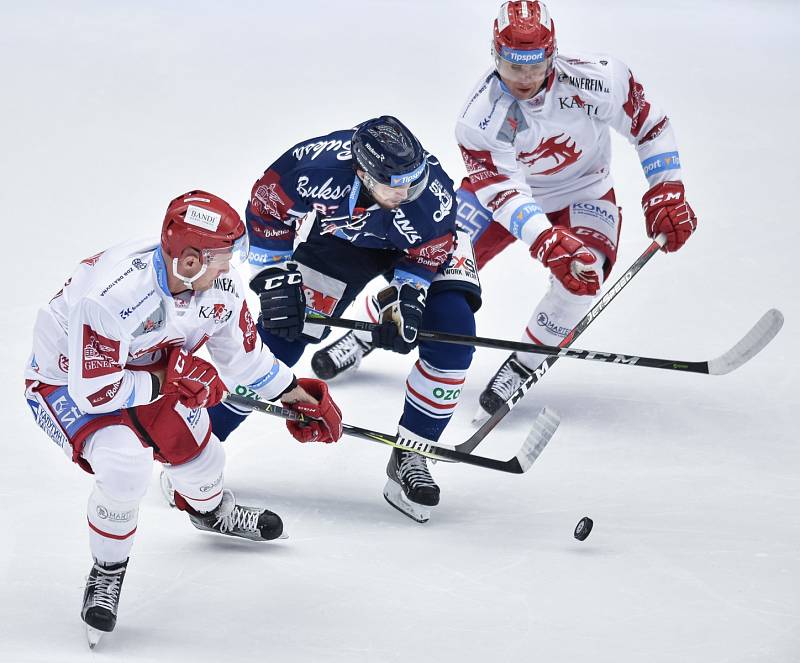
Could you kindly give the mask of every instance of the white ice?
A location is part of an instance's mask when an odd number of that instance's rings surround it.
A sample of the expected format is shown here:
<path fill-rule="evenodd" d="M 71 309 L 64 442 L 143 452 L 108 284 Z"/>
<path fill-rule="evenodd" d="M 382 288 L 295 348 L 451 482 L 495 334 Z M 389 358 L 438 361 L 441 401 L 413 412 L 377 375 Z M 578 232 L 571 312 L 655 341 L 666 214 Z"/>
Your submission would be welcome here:
<path fill-rule="evenodd" d="M 743 368 L 720 378 L 562 360 L 478 451 L 506 459 L 524 440 L 530 418 L 545 404 L 561 413 L 561 428 L 527 475 L 512 476 L 465 466 L 436 464 L 443 499 L 427 525 L 416 524 L 385 504 L 381 494 L 388 449 L 350 438 L 330 447 L 297 445 L 276 419 L 255 415 L 228 444 L 228 483 L 238 494 L 281 513 L 291 538 L 265 546 L 202 535 L 161 501 L 156 472 L 143 506 L 116 629 L 92 655 L 115 661 L 494 661 L 702 663 L 787 662 L 800 660 L 800 450 L 796 422 L 798 399 L 798 134 L 798 6 L 796 2 L 551 2 L 561 52 L 604 51 L 625 60 L 667 110 L 678 133 L 688 196 L 700 219 L 699 231 L 679 254 L 657 256 L 579 340 L 579 347 L 688 359 L 711 359 L 734 344 L 770 306 L 783 309 L 787 324 L 774 342 Z M 4 436 L 0 480 L 0 661 L 78 661 L 90 658 L 78 612 L 90 559 L 84 509 L 91 482 L 36 428 L 22 397 L 22 372 L 36 309 L 55 293 L 78 260 L 129 236 L 156 235 L 168 199 L 193 187 L 207 188 L 243 207 L 252 181 L 292 143 L 387 112 L 404 119 L 458 181 L 464 171 L 453 137 L 454 118 L 488 60 L 495 0 L 298 2 L 6 2 L 0 6 L 0 229 L 6 245 L 0 314 Z M 477 319 L 480 334 L 516 339 L 545 283 L 545 272 L 515 245 L 483 272 L 485 303 Z M 368 357 L 358 375 L 332 384 L 348 422 L 391 432 L 401 410 L 404 378 L 412 358 L 386 355 Z M 625 220 L 618 266 L 631 263 L 646 246 L 639 202 L 645 183 L 633 149 L 615 137 L 614 173 Z M 466 439 L 476 398 L 504 353 L 480 349 L 446 443 Z M 594 532 L 581 544 L 571 534 L 583 515 L 594 518 Z M 308 356 L 297 371 L 308 375 Z"/>

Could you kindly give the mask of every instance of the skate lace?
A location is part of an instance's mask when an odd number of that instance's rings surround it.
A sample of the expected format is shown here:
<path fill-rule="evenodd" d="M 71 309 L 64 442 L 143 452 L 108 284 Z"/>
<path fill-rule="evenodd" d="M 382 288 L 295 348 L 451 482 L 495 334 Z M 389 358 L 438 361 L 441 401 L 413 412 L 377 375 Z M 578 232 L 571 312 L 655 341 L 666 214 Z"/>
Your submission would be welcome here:
<path fill-rule="evenodd" d="M 121 573 L 112 573 L 98 572 L 97 575 L 89 576 L 87 584 L 95 589 L 92 594 L 92 601 L 93 605 L 101 607 L 113 612 L 115 612 L 121 586 Z"/>
<path fill-rule="evenodd" d="M 399 462 L 399 470 L 405 481 L 410 485 L 414 487 L 427 486 L 434 486 L 436 485 L 428 469 L 425 458 L 419 454 L 411 452 L 401 452 Z"/>
<path fill-rule="evenodd" d="M 504 401 L 508 401 L 512 394 L 519 388 L 522 383 L 522 378 L 513 368 L 509 360 L 502 365 L 502 366 L 493 379 L 490 388 L 494 392 Z"/>
<path fill-rule="evenodd" d="M 236 505 L 229 515 L 217 518 L 214 526 L 219 528 L 219 531 L 223 533 L 231 531 L 258 531 L 258 519 L 261 512 L 243 508 Z"/>
<path fill-rule="evenodd" d="M 363 354 L 363 349 L 353 333 L 349 332 L 329 348 L 328 353 L 335 365 L 339 368 L 352 363 L 357 365 L 360 361 Z"/>

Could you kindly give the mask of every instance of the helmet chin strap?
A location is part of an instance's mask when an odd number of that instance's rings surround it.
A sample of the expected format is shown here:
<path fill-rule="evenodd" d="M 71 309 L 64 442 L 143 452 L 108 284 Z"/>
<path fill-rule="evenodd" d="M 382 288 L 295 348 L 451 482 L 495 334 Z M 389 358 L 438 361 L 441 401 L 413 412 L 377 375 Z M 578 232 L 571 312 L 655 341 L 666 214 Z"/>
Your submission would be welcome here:
<path fill-rule="evenodd" d="M 207 270 L 207 264 L 203 263 L 199 272 L 192 277 L 185 276 L 179 272 L 178 265 L 178 258 L 173 258 L 172 266 L 173 274 L 189 289 L 193 290 L 193 283 L 203 275 Z"/>

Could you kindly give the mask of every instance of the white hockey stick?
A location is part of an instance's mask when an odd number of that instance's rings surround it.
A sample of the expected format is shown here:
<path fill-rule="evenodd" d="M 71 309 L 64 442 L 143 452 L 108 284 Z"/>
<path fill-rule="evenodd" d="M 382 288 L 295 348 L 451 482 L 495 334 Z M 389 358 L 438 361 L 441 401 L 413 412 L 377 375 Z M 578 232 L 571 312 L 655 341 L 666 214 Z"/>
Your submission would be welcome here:
<path fill-rule="evenodd" d="M 751 359 L 767 345 L 778 333 L 784 324 L 784 316 L 778 309 L 769 309 L 753 327 L 736 345 L 720 356 L 707 362 L 707 373 L 713 375 L 724 375 L 738 368 Z"/>

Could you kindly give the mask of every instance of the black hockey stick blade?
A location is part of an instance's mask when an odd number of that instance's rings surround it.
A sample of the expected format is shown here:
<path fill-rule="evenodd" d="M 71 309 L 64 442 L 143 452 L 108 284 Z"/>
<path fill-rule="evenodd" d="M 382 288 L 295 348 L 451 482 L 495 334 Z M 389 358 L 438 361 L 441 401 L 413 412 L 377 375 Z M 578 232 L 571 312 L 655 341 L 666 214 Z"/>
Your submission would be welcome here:
<path fill-rule="evenodd" d="M 708 373 L 714 375 L 724 375 L 738 368 L 751 359 L 769 344 L 782 328 L 784 321 L 784 315 L 778 310 L 773 308 L 767 311 L 748 333 L 732 348 L 720 356 L 708 362 Z"/>
<path fill-rule="evenodd" d="M 408 451 L 412 451 L 436 460 L 462 463 L 514 474 L 522 474 L 528 470 L 554 434 L 559 424 L 558 414 L 544 408 L 537 417 L 525 442 L 514 457 L 505 461 L 464 453 L 454 449 L 417 441 L 402 439 L 395 436 L 343 423 L 343 432 L 348 435 Z M 306 417 L 295 411 L 281 406 L 232 393 L 225 395 L 225 401 L 235 405 L 286 419 L 305 421 Z"/>

